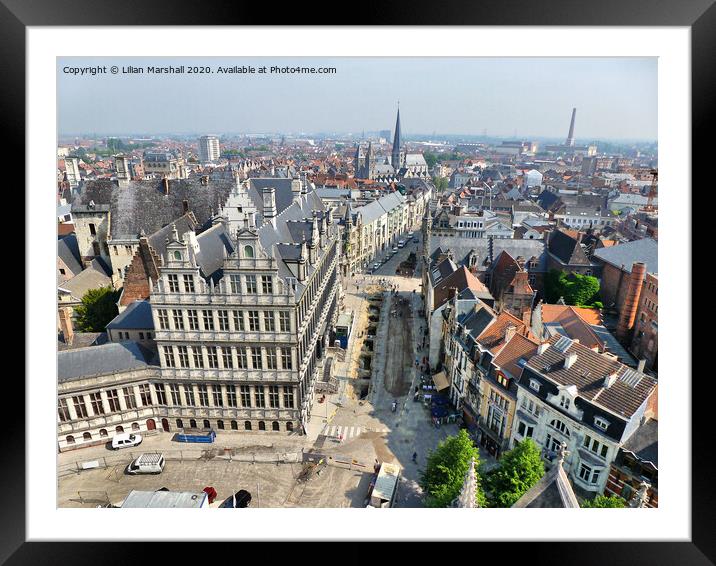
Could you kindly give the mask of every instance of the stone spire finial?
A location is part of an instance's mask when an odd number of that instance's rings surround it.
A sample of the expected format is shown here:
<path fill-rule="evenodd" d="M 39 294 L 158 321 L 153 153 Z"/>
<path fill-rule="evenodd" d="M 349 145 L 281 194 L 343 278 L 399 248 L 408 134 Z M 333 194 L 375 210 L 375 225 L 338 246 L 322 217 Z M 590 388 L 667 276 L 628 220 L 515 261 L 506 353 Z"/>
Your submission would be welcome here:
<path fill-rule="evenodd" d="M 176 225 L 177 224 L 172 224 L 172 240 L 175 241 L 179 241 L 179 237 L 178 232 Z"/>
<path fill-rule="evenodd" d="M 633 508 L 646 508 L 649 499 L 648 494 L 648 490 L 651 486 L 645 481 L 641 481 L 639 489 L 637 492 L 629 503 L 629 506 Z"/>
<path fill-rule="evenodd" d="M 567 446 L 565 442 L 562 442 L 558 451 L 558 463 L 563 466 L 565 459 L 571 452 L 567 450 Z"/>
<path fill-rule="evenodd" d="M 478 487 L 477 482 L 475 466 L 475 458 L 473 457 L 470 462 L 470 465 L 466 473 L 463 485 L 460 493 L 454 505 L 459 508 L 475 508 L 479 507 L 477 500 L 477 491 Z"/>

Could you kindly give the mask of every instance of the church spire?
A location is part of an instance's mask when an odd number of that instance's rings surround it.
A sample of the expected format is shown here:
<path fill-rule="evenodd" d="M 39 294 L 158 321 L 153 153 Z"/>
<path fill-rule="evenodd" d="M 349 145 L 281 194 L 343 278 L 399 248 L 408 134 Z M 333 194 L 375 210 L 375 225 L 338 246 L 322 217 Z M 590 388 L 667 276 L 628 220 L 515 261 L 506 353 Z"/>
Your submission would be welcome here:
<path fill-rule="evenodd" d="M 455 503 L 455 507 L 464 508 L 475 508 L 479 507 L 477 500 L 477 480 L 475 470 L 475 458 L 473 457 L 470 462 L 470 465 L 467 471 L 461 491 Z"/>
<path fill-rule="evenodd" d="M 400 167 L 400 153 L 402 141 L 401 134 L 400 118 L 399 105 L 398 107 L 397 116 L 392 150 L 391 159 L 391 164 L 396 172 L 397 172 Z"/>

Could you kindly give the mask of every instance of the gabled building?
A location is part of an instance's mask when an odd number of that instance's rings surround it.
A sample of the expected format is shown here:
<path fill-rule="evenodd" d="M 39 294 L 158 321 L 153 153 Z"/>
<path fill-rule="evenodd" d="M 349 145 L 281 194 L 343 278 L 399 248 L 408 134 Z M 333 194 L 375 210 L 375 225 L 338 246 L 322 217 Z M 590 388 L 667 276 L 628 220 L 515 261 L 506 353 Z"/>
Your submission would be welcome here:
<path fill-rule="evenodd" d="M 581 238 L 583 235 L 580 231 L 573 237 L 561 230 L 555 230 L 550 233 L 547 247 L 548 253 L 548 259 L 547 263 L 548 269 L 554 269 L 568 273 L 576 273 L 582 275 L 594 275 L 598 267 L 597 263 L 591 261 L 581 244 Z"/>
<path fill-rule="evenodd" d="M 570 455 L 565 461 L 565 469 L 577 487 L 592 493 L 603 493 L 610 467 L 620 449 L 655 411 L 657 380 L 628 367 L 610 357 L 597 353 L 566 337 L 554 336 L 547 342 L 540 345 L 537 352 L 525 365 L 518 381 L 516 422 L 512 428 L 512 442 L 530 437 L 542 447 L 544 457 L 551 461 L 565 442 Z"/>

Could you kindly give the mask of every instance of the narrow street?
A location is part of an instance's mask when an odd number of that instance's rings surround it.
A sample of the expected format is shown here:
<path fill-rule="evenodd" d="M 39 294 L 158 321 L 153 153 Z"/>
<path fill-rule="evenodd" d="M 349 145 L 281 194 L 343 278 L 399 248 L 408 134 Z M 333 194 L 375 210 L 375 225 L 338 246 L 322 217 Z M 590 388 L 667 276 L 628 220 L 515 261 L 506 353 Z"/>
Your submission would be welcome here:
<path fill-rule="evenodd" d="M 369 393 L 361 400 L 361 386 L 355 387 L 353 395 L 346 394 L 324 426 L 324 434 L 344 436 L 339 450 L 363 462 L 387 462 L 400 464 L 402 471 L 395 507 L 423 507 L 423 496 L 418 484 L 420 472 L 425 464 L 427 455 L 442 439 L 457 432 L 457 425 L 451 424 L 435 428 L 430 419 L 429 409 L 420 402 L 414 402 L 412 393 L 419 379 L 415 361 L 425 355 L 416 344 L 425 327 L 425 320 L 419 314 L 423 307 L 420 284 L 420 263 L 413 277 L 396 276 L 395 272 L 401 262 L 406 259 L 411 251 L 419 253 L 421 244 L 412 241 L 371 275 L 358 274 L 344 282 L 346 295 L 344 302 L 347 311 L 355 309 L 357 318 L 350 341 L 360 345 L 367 334 L 369 326 L 377 326 L 372 354 Z M 343 372 L 346 390 L 368 373 L 361 366 L 360 356 L 367 351 L 358 347 L 338 372 Z M 369 320 L 366 302 L 380 292 L 383 297 L 379 322 Z M 398 402 L 396 412 L 391 411 L 392 401 Z M 413 453 L 417 453 L 417 464 L 412 462 Z M 377 309 L 372 309 L 369 314 L 376 317 Z"/>

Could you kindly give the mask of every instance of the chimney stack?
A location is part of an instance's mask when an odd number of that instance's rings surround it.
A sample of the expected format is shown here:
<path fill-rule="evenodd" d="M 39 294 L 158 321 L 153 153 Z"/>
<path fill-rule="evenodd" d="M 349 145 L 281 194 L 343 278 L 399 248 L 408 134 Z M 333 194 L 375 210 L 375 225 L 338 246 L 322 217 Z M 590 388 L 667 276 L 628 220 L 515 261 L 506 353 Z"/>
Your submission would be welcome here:
<path fill-rule="evenodd" d="M 564 368 L 568 369 L 576 362 L 577 358 L 577 354 L 575 353 L 570 353 L 565 357 L 564 364 Z"/>
<path fill-rule="evenodd" d="M 63 335 L 63 339 L 66 345 L 71 345 L 74 337 L 74 332 L 71 317 L 72 308 L 68 307 L 60 307 L 58 312 L 59 316 L 60 327 Z"/>
<path fill-rule="evenodd" d="M 516 334 L 517 328 L 517 327 L 513 325 L 509 325 L 506 330 L 505 333 L 505 341 L 506 343 L 510 341 L 514 336 Z"/>
<path fill-rule="evenodd" d="M 627 293 L 623 304 L 618 323 L 616 334 L 618 339 L 624 343 L 628 342 L 635 320 L 644 278 L 646 274 L 646 264 L 639 262 L 635 262 L 632 266 L 631 274 L 628 285 Z"/>
<path fill-rule="evenodd" d="M 169 186 L 169 181 L 165 176 L 162 180 L 162 184 L 163 190 L 165 196 L 168 196 L 170 191 Z"/>
<path fill-rule="evenodd" d="M 183 200 L 182 202 L 183 210 L 183 214 L 187 214 L 189 211 L 189 209 L 188 200 Z"/>
<path fill-rule="evenodd" d="M 638 362 L 637 368 L 636 368 L 639 373 L 643 373 L 644 371 L 646 360 L 647 359 L 640 359 Z"/>
<path fill-rule="evenodd" d="M 272 187 L 262 188 L 263 204 L 263 216 L 265 220 L 269 220 L 275 217 L 277 212 L 276 209 L 275 190 L 276 189 Z"/>

